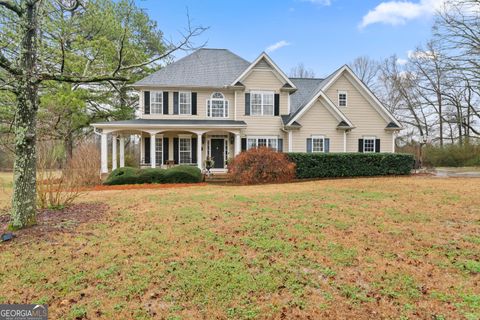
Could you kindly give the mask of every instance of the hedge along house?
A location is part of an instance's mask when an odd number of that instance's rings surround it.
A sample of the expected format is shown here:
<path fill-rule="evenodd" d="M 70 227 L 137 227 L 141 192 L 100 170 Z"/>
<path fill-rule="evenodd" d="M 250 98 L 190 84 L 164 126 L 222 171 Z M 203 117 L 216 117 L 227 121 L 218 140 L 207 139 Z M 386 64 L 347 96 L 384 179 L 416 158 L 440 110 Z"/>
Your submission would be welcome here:
<path fill-rule="evenodd" d="M 249 62 L 225 49 L 200 49 L 141 80 L 132 85 L 139 91 L 140 118 L 134 120 L 105 122 L 92 124 L 97 129 L 101 129 L 101 169 L 103 173 L 107 172 L 107 140 L 110 135 L 113 139 L 112 150 L 112 169 L 117 168 L 117 146 L 119 141 L 120 167 L 124 166 L 124 144 L 126 135 L 139 135 L 141 148 L 141 166 L 158 167 L 174 164 L 195 165 L 202 169 L 208 156 L 214 160 L 214 170 L 225 170 L 228 159 L 249 148 L 265 146 L 281 151 L 296 152 L 395 152 L 395 136 L 402 126 L 346 65 L 340 68 L 324 79 L 312 78 L 288 78 L 266 53 L 262 53 L 255 61 Z"/>

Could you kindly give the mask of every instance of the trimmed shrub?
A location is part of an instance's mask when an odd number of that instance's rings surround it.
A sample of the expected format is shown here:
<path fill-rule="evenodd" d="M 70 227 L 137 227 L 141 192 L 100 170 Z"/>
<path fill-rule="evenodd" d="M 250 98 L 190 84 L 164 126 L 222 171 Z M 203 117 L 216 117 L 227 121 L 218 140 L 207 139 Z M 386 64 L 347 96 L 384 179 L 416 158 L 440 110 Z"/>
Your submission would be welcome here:
<path fill-rule="evenodd" d="M 166 180 L 170 183 L 184 183 L 201 182 L 203 179 L 203 175 L 198 167 L 190 166 L 177 166 L 166 170 Z"/>
<path fill-rule="evenodd" d="M 286 182 L 293 180 L 295 176 L 295 164 L 290 161 L 286 154 L 278 152 L 269 148 L 253 148 L 241 153 L 229 162 L 228 168 L 232 181 L 236 183 L 247 184 L 273 183 Z"/>
<path fill-rule="evenodd" d="M 288 158 L 296 164 L 296 175 L 298 179 L 333 177 L 377 176 L 384 175 L 409 175 L 413 167 L 414 161 L 413 155 L 406 154 L 384 153 L 289 153 Z"/>
<path fill-rule="evenodd" d="M 177 166 L 169 169 L 153 168 L 139 169 L 128 167 L 120 168 L 113 171 L 108 177 L 104 184 L 109 185 L 136 184 L 155 183 L 197 183 L 202 181 L 203 177 L 201 171 L 197 167 L 189 166 Z"/>
<path fill-rule="evenodd" d="M 129 167 L 122 167 L 124 168 L 119 168 L 111 172 L 104 183 L 104 184 L 109 185 L 113 185 L 132 184 L 139 183 L 138 180 L 138 172 L 140 169 L 133 168 Z"/>

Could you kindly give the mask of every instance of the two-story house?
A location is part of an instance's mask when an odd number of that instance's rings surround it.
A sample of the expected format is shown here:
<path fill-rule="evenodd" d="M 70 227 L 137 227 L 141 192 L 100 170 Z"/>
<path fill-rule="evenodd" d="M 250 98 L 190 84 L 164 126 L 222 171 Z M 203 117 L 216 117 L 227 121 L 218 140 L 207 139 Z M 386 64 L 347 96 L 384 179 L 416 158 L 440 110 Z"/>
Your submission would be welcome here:
<path fill-rule="evenodd" d="M 140 115 L 138 119 L 123 121 L 113 121 L 93 124 L 94 128 L 101 129 L 101 172 L 107 172 L 107 140 L 110 135 L 113 139 L 112 150 L 112 169 L 117 168 L 117 149 L 119 145 L 120 166 L 124 166 L 124 145 L 126 136 L 136 135 L 140 136 L 141 165 L 155 167 L 171 164 L 191 164 L 203 169 L 206 157 L 213 158 L 216 170 L 224 170 L 228 159 L 249 148 L 267 146 L 283 152 L 395 152 L 395 136 L 402 126 L 352 71 L 347 65 L 343 66 L 324 79 L 290 78 L 263 52 L 255 61 L 249 62 L 226 49 L 200 49 L 137 82 L 133 85 L 139 92 Z"/>

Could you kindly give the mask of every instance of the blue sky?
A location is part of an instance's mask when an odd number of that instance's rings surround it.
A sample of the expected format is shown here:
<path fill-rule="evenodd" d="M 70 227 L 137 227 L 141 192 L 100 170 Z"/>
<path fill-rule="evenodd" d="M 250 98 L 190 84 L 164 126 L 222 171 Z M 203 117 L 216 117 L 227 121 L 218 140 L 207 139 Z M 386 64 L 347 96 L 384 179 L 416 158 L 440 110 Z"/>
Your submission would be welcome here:
<path fill-rule="evenodd" d="M 186 7 L 194 24 L 211 27 L 202 36 L 197 39 L 198 43 L 207 42 L 207 47 L 216 48 L 226 48 L 250 61 L 254 60 L 261 52 L 276 44 L 280 44 L 276 50 L 270 50 L 269 54 L 280 67 L 288 74 L 292 67 L 300 63 L 314 70 L 316 76 L 323 77 L 358 56 L 365 55 L 378 59 L 395 54 L 400 58 L 405 59 L 408 51 L 427 41 L 431 33 L 433 11 L 442 0 L 381 1 L 365 0 L 280 0 L 274 1 L 246 0 L 242 1 L 214 0 L 210 1 L 190 0 L 137 0 L 137 4 L 148 11 L 150 17 L 158 22 L 159 27 L 168 38 L 178 39 L 178 34 L 186 25 Z"/>

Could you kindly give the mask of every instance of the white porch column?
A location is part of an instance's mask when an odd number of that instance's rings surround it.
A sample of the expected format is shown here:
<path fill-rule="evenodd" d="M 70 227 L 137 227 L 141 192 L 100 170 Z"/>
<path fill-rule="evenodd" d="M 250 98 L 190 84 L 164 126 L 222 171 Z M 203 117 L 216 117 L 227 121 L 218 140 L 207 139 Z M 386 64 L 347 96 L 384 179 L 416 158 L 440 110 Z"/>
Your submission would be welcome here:
<path fill-rule="evenodd" d="M 108 148 L 107 139 L 107 135 L 106 133 L 102 133 L 101 136 L 101 173 L 108 173 L 107 153 L 107 146 Z"/>
<path fill-rule="evenodd" d="M 197 164 L 199 169 L 202 170 L 203 165 L 202 152 L 202 133 L 197 133 Z"/>
<path fill-rule="evenodd" d="M 241 138 L 240 133 L 236 133 L 235 136 L 235 144 L 234 148 L 235 152 L 234 153 L 235 156 L 239 154 L 241 151 Z"/>
<path fill-rule="evenodd" d="M 116 135 L 112 135 L 112 171 L 116 169 L 117 169 L 117 137 Z"/>
<path fill-rule="evenodd" d="M 344 150 L 342 151 L 347 152 L 347 132 L 348 131 L 344 130 L 343 137 L 343 146 L 344 144 L 343 148 Z"/>
<path fill-rule="evenodd" d="M 292 139 L 293 141 L 293 131 L 290 130 L 288 133 L 288 152 L 292 152 L 293 150 Z"/>
<path fill-rule="evenodd" d="M 156 136 L 155 134 L 151 134 L 150 137 L 150 156 L 151 168 L 155 168 L 156 166 Z"/>
<path fill-rule="evenodd" d="M 125 138 L 124 136 L 120 136 L 120 168 L 123 168 L 125 165 Z"/>

